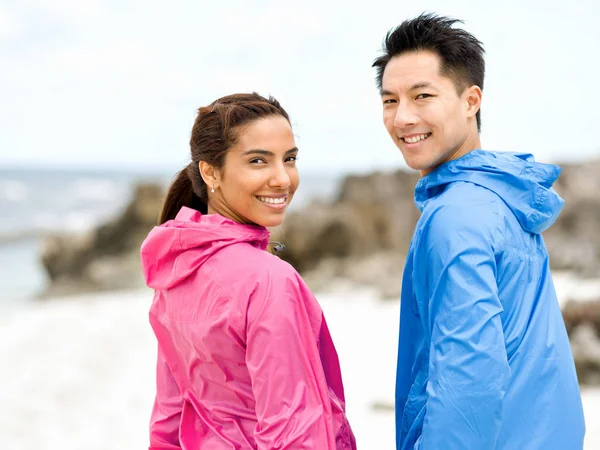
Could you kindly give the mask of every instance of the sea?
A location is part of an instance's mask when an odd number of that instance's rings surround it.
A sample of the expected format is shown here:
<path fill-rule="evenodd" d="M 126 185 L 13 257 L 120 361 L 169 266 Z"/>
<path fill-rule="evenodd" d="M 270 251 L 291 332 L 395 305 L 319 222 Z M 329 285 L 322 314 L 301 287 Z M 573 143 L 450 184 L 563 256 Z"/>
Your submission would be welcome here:
<path fill-rule="evenodd" d="M 175 174 L 174 170 L 156 171 L 136 171 L 81 169 L 33 169 L 0 167 L 0 309 L 35 300 L 50 282 L 40 259 L 45 239 L 50 235 L 84 232 L 116 217 L 130 201 L 135 185 L 142 182 L 155 182 L 167 187 Z M 300 208 L 312 199 L 328 200 L 336 195 L 341 176 L 322 174 L 302 174 L 300 187 L 290 207 L 291 211 Z"/>

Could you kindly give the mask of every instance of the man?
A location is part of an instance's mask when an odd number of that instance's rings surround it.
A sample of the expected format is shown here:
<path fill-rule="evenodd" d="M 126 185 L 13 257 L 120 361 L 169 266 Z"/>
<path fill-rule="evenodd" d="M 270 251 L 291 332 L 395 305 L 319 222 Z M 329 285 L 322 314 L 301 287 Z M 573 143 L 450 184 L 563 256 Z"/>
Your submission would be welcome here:
<path fill-rule="evenodd" d="M 415 201 L 422 213 L 411 242 L 403 279 L 396 392 L 396 432 L 398 449 L 443 450 L 462 449 L 573 450 L 582 448 L 585 428 L 580 394 L 572 354 L 550 274 L 548 255 L 541 235 L 556 219 L 564 203 L 551 187 L 561 171 L 557 166 L 536 163 L 531 155 L 485 151 L 480 149 L 480 109 L 485 69 L 482 44 L 468 32 L 453 27 L 457 20 L 427 14 L 404 22 L 385 37 L 383 54 L 374 61 L 383 108 L 384 125 L 409 166 L 423 175 L 415 190 Z M 515 93 L 515 101 L 522 101 L 521 93 Z"/>

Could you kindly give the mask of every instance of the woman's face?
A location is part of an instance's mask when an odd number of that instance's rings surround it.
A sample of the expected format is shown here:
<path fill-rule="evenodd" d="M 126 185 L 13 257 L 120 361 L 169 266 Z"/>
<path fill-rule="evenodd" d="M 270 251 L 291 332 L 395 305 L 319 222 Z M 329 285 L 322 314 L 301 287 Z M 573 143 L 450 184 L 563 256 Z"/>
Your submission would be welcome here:
<path fill-rule="evenodd" d="M 255 121 L 241 128 L 236 144 L 228 150 L 223 167 L 217 171 L 218 182 L 214 193 L 209 192 L 213 187 L 208 185 L 209 197 L 209 213 L 215 212 L 241 223 L 248 223 L 271 227 L 279 226 L 283 221 L 288 207 L 299 184 L 299 177 L 296 165 L 298 151 L 290 124 L 283 116 L 269 116 Z"/>

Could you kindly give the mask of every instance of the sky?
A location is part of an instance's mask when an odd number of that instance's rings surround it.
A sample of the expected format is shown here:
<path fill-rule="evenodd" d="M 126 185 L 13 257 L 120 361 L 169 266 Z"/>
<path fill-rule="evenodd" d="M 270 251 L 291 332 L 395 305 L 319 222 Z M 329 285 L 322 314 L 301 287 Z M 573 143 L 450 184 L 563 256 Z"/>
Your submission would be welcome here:
<path fill-rule="evenodd" d="M 289 112 L 300 152 L 298 166 L 309 172 L 331 174 L 406 167 L 399 152 L 383 128 L 380 101 L 371 64 L 378 55 L 386 31 L 423 12 L 434 12 L 463 20 L 465 28 L 483 42 L 486 50 L 486 75 L 482 107 L 482 148 L 531 153 L 544 162 L 580 161 L 600 156 L 600 138 L 594 134 L 600 123 L 600 3 L 595 0 L 484 2 L 480 0 L 369 1 L 363 2 L 311 0 L 300 2 L 268 1 L 42 0 L 0 0 L 0 166 L 178 169 L 189 162 L 189 137 L 197 108 L 229 93 L 256 91 L 264 95 L 274 95 Z"/>

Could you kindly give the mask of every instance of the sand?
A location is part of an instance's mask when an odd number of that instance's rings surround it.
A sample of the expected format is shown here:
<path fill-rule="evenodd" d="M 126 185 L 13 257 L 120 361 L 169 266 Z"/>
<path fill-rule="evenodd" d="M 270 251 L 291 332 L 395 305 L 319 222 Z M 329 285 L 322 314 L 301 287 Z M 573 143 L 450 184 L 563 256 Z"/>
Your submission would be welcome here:
<path fill-rule="evenodd" d="M 117 292 L 82 296 L 36 303 L 11 311 L 0 318 L 0 350 L 2 357 L 2 369 L 0 373 L 0 403 L 4 410 L 0 424 L 1 447 L 12 450 L 45 450 L 142 449 L 148 446 L 147 429 L 154 392 L 154 368 L 156 344 L 146 318 L 152 295 L 149 289 L 131 292 Z M 360 449 L 394 450 L 394 412 L 388 408 L 393 402 L 399 308 L 398 301 L 381 301 L 373 291 L 350 288 L 333 293 L 317 295 L 323 307 L 339 352 L 347 396 L 347 411 Z M 584 389 L 582 393 L 588 430 L 585 450 L 600 449 L 600 417 L 600 389 Z"/>

